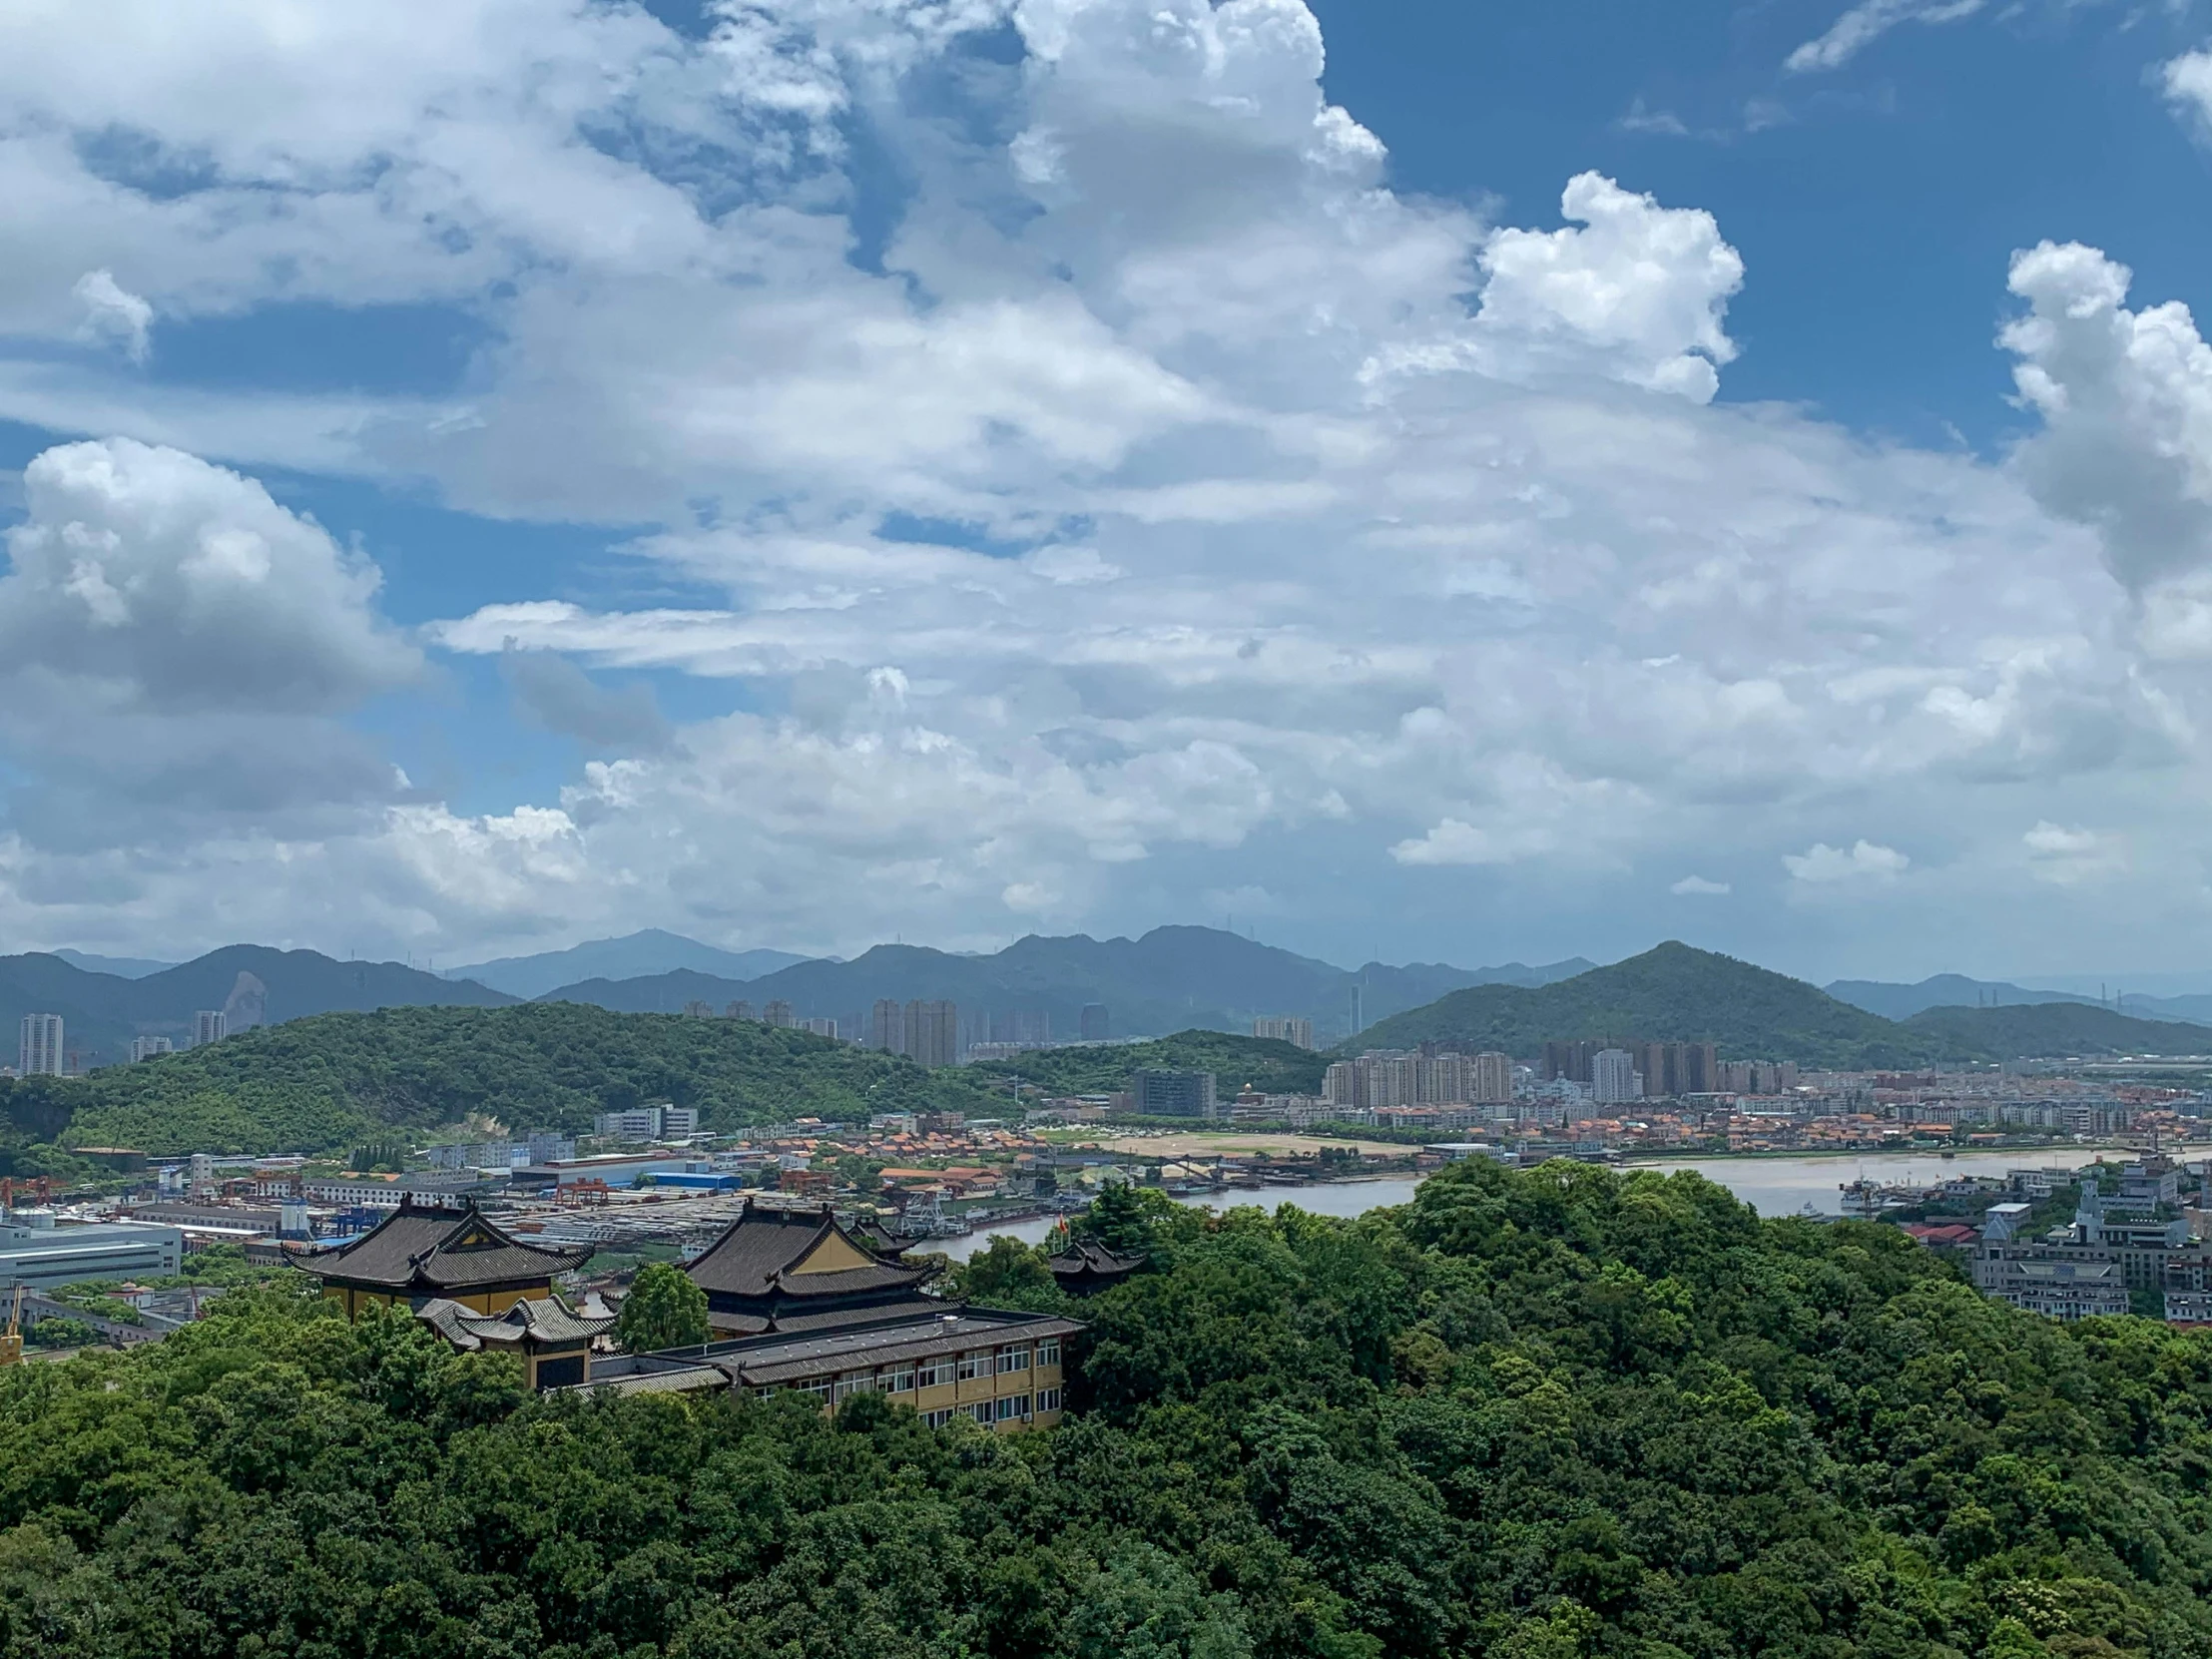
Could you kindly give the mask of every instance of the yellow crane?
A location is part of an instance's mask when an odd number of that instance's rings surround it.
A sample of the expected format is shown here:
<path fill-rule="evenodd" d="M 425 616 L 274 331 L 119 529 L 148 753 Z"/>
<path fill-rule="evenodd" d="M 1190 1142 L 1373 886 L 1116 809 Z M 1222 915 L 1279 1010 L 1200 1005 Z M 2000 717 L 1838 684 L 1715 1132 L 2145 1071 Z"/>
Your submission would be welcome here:
<path fill-rule="evenodd" d="M 0 1334 L 0 1367 L 18 1364 L 23 1359 L 24 1342 L 20 1327 L 20 1319 L 24 1296 L 24 1287 L 19 1283 L 12 1288 L 8 1318 L 4 1334 Z"/>

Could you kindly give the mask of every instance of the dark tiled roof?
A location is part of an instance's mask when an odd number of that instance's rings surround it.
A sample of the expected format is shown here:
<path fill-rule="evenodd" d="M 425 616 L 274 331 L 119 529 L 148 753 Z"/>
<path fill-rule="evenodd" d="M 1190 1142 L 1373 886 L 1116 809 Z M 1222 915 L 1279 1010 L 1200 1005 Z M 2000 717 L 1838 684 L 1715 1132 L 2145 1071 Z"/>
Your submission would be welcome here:
<path fill-rule="evenodd" d="M 1134 1272 L 1144 1264 L 1146 1257 L 1141 1254 L 1127 1256 L 1119 1255 L 1096 1241 L 1072 1241 L 1063 1251 L 1053 1255 L 1049 1260 L 1052 1271 L 1061 1278 L 1102 1277 L 1121 1277 Z"/>
<path fill-rule="evenodd" d="M 847 1296 L 866 1292 L 918 1286 L 933 1270 L 927 1267 L 909 1268 L 877 1258 L 839 1228 L 828 1210 L 769 1209 L 748 1199 L 738 1218 L 710 1248 L 687 1267 L 686 1271 L 704 1291 L 746 1298 L 802 1298 Z M 870 1257 L 869 1265 L 816 1274 L 789 1274 L 789 1270 L 833 1232 Z"/>
<path fill-rule="evenodd" d="M 809 1312 L 780 1311 L 775 1314 L 711 1310 L 709 1318 L 712 1329 L 746 1335 L 758 1335 L 773 1332 L 786 1335 L 823 1329 L 848 1327 L 857 1322 L 932 1317 L 945 1311 L 948 1305 L 917 1291 L 858 1309 L 846 1307 Z"/>
<path fill-rule="evenodd" d="M 534 1338 L 541 1342 L 571 1342 L 593 1338 L 615 1327 L 615 1317 L 589 1318 L 576 1314 L 558 1297 L 521 1300 L 500 1315 L 486 1316 L 463 1310 L 459 1322 L 481 1341 L 514 1341 L 520 1338 Z"/>
<path fill-rule="evenodd" d="M 772 1384 L 970 1350 L 1072 1335 L 1086 1329 L 1083 1322 L 1057 1317 L 962 1309 L 945 1315 L 885 1325 L 797 1336 L 784 1334 L 709 1347 L 703 1358 L 750 1385 Z"/>
<path fill-rule="evenodd" d="M 473 1209 L 415 1205 L 410 1199 L 369 1234 L 337 1250 L 294 1257 L 295 1266 L 312 1275 L 341 1283 L 385 1290 L 464 1291 L 492 1285 L 538 1280 L 579 1267 L 592 1253 L 592 1247 L 548 1248 L 526 1244 L 508 1237 Z M 457 1241 L 474 1234 L 484 1242 L 462 1246 Z"/>

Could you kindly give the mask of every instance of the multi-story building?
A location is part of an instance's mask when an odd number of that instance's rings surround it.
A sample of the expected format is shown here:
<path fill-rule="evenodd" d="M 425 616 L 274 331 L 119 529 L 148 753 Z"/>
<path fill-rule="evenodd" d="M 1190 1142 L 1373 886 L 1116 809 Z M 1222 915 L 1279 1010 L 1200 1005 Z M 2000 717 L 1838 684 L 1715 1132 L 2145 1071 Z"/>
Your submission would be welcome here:
<path fill-rule="evenodd" d="M 1633 1055 L 1626 1049 L 1610 1048 L 1599 1051 L 1591 1060 L 1593 1096 L 1599 1104 L 1618 1104 L 1640 1098 L 1644 1092 L 1643 1079 L 1638 1076 Z"/>
<path fill-rule="evenodd" d="M 1303 1049 L 1312 1050 L 1316 1048 L 1313 1023 L 1309 1017 L 1287 1016 L 1258 1016 L 1252 1022 L 1252 1035 L 1256 1038 L 1285 1041 Z"/>
<path fill-rule="evenodd" d="M 682 1013 L 687 1017 L 708 1018 L 713 1016 L 713 1007 L 708 1001 L 697 999 L 685 1002 Z"/>
<path fill-rule="evenodd" d="M 957 1005 L 953 1001 L 916 999 L 908 1002 L 903 1010 L 904 1046 L 900 1051 L 925 1067 L 942 1067 L 957 1064 L 959 1057 L 959 1039 Z"/>
<path fill-rule="evenodd" d="M 2102 1192 L 2094 1173 L 2080 1179 L 2076 1211 L 2071 1226 L 2055 1236 L 2037 1240 L 2017 1236 L 2028 1207 L 2017 1203 L 1993 1208 L 1973 1260 L 1974 1283 L 1986 1293 L 2025 1307 L 2030 1293 L 2047 1301 L 2059 1295 L 2047 1287 L 2075 1284 L 2115 1286 L 2123 1306 L 2130 1292 L 2162 1295 L 2212 1292 L 2212 1244 L 2190 1238 L 2190 1224 L 2162 1194 L 2179 1188 L 2164 1179 L 2171 1167 L 2158 1160 L 2143 1160 L 2122 1173 L 2121 1190 L 2139 1200 L 2132 1205 Z M 2081 1299 L 2058 1298 L 2064 1306 L 2073 1307 Z"/>
<path fill-rule="evenodd" d="M 1719 1088 L 1728 1092 L 1757 1095 L 1782 1095 L 1798 1086 L 1798 1068 L 1795 1062 L 1751 1061 L 1733 1061 L 1721 1064 Z"/>
<path fill-rule="evenodd" d="M 1205 1071 L 1162 1068 L 1139 1068 L 1132 1075 L 1130 1094 L 1133 1108 L 1140 1115 L 1213 1119 L 1217 1114 L 1215 1074 Z"/>
<path fill-rule="evenodd" d="M 725 1017 L 729 1019 L 751 1021 L 755 1017 L 753 1004 L 748 1000 L 739 999 L 729 1002 L 725 1008 Z"/>
<path fill-rule="evenodd" d="M 136 1063 L 160 1054 L 168 1054 L 174 1051 L 174 1045 L 171 1038 L 164 1036 L 142 1036 L 134 1037 L 131 1050 L 132 1063 Z"/>
<path fill-rule="evenodd" d="M 1079 1035 L 1083 1042 L 1103 1042 L 1110 1039 L 1110 1024 L 1108 1008 L 1104 1004 L 1092 1003 L 1082 1006 L 1079 1018 Z"/>
<path fill-rule="evenodd" d="M 595 1362 L 589 1385 L 617 1391 L 678 1391 L 741 1388 L 762 1396 L 787 1391 L 815 1395 L 826 1412 L 860 1392 L 876 1392 L 915 1409 L 927 1425 L 943 1426 L 959 1415 L 994 1428 L 1014 1429 L 1055 1423 L 1063 1407 L 1064 1343 L 1085 1328 L 1082 1322 L 1057 1317 L 980 1309 L 923 1295 L 922 1286 L 934 1271 L 882 1256 L 838 1224 L 827 1207 L 774 1208 L 749 1201 L 722 1237 L 684 1269 L 707 1295 L 711 1325 L 724 1339 L 699 1348 Z"/>
<path fill-rule="evenodd" d="M 63 1075 L 66 1065 L 63 1017 L 59 1014 L 33 1013 L 22 1016 L 20 1037 L 18 1075 L 26 1077 L 36 1075 Z"/>
<path fill-rule="evenodd" d="M 794 1008 L 788 1000 L 777 999 L 767 1002 L 763 1012 L 763 1022 L 770 1027 L 791 1028 L 795 1023 Z"/>
<path fill-rule="evenodd" d="M 699 1117 L 697 1109 L 658 1104 L 598 1114 L 594 1121 L 594 1134 L 625 1140 L 648 1141 L 684 1137 L 698 1133 Z M 533 1151 L 531 1162 L 540 1161 Z"/>
<path fill-rule="evenodd" d="M 0 1220 L 0 1285 L 18 1284 L 39 1290 L 80 1282 L 170 1276 L 180 1271 L 184 1234 L 176 1227 L 126 1222 L 104 1223 L 62 1223 L 47 1211 L 18 1211 Z"/>
<path fill-rule="evenodd" d="M 1371 1110 L 1412 1106 L 1505 1103 L 1513 1099 L 1513 1069 L 1510 1057 L 1493 1051 L 1471 1055 L 1425 1048 L 1421 1051 L 1378 1051 L 1332 1064 L 1325 1073 L 1323 1097 L 1336 1107 Z"/>
<path fill-rule="evenodd" d="M 804 1029 L 814 1035 L 834 1039 L 838 1037 L 839 1032 L 838 1023 L 835 1018 L 822 1017 L 810 1017 L 803 1022 Z"/>
<path fill-rule="evenodd" d="M 227 1036 L 228 1015 L 222 1010 L 200 1010 L 195 1012 L 193 1047 L 199 1047 L 223 1040 Z"/>
<path fill-rule="evenodd" d="M 905 1052 L 905 1027 L 903 1011 L 899 1003 L 893 999 L 883 998 L 874 1003 L 871 1014 L 869 1046 L 878 1050 L 901 1054 Z"/>
<path fill-rule="evenodd" d="M 2119 1265 L 2109 1261 L 2067 1260 L 2009 1251 L 1983 1252 L 1974 1263 L 1975 1284 L 1987 1295 L 2024 1310 L 2067 1321 L 2091 1317 L 2125 1315 L 2130 1311 L 2130 1293 Z"/>

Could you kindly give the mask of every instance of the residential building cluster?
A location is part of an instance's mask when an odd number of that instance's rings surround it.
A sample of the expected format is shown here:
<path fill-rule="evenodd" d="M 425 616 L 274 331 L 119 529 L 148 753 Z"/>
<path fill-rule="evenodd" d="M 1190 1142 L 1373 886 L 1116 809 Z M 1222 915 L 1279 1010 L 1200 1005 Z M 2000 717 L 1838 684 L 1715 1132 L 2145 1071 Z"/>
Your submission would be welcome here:
<path fill-rule="evenodd" d="M 1515 1072 L 1510 1056 L 1494 1052 L 1467 1054 L 1429 1047 L 1416 1051 L 1377 1051 L 1330 1065 L 1323 1078 L 1322 1095 L 1330 1105 L 1353 1110 L 1379 1110 L 1429 1105 L 1507 1103 L 1515 1099 Z"/>

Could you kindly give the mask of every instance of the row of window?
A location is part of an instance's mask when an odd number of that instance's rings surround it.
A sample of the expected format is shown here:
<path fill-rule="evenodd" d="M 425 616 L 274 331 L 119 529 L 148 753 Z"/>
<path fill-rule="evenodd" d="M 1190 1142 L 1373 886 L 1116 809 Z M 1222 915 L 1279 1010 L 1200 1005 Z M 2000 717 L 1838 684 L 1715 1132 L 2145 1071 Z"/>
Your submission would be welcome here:
<path fill-rule="evenodd" d="M 824 1379 L 797 1385 L 839 1403 L 851 1393 L 878 1390 L 896 1394 L 990 1377 L 1027 1372 L 1032 1367 L 1057 1367 L 1061 1362 L 1061 1346 L 1057 1337 L 1035 1344 L 1033 1363 L 1029 1345 L 971 1352 L 871 1373 L 851 1373 L 833 1380 Z"/>
<path fill-rule="evenodd" d="M 1062 1390 L 1056 1387 L 1038 1390 L 1034 1395 L 1008 1396 L 938 1409 L 921 1413 L 921 1420 L 929 1427 L 944 1427 L 956 1416 L 964 1416 L 985 1425 L 1014 1420 L 1027 1420 L 1035 1413 L 1057 1412 L 1061 1408 Z"/>

